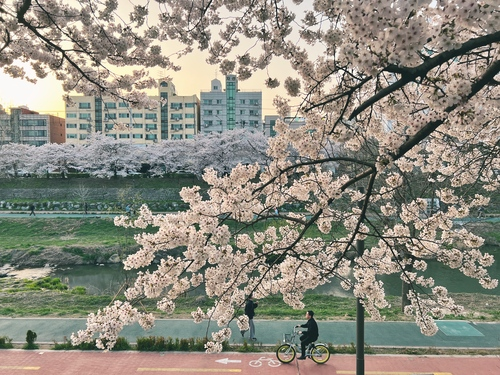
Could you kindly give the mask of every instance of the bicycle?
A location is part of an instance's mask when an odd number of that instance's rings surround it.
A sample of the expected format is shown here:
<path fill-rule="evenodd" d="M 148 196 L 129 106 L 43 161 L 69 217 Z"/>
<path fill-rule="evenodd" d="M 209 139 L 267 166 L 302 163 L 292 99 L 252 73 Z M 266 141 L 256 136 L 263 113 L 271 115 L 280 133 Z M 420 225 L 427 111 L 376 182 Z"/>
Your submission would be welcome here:
<path fill-rule="evenodd" d="M 279 361 L 283 363 L 289 363 L 293 361 L 299 348 L 295 341 L 299 331 L 300 327 L 294 327 L 293 333 L 289 334 L 284 334 L 283 344 L 279 346 L 276 351 L 276 355 Z M 330 357 L 330 353 L 327 346 L 322 343 L 316 343 L 312 342 L 314 343 L 310 343 L 306 349 L 306 357 L 312 359 L 315 363 L 319 364 L 323 364 L 327 362 Z"/>

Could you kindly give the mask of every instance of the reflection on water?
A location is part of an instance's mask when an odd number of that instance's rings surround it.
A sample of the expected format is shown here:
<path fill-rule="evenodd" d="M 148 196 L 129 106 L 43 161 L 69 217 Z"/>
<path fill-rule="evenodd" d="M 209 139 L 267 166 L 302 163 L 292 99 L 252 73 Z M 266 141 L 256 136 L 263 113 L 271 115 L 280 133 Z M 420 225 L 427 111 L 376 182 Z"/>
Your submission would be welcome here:
<path fill-rule="evenodd" d="M 54 270 L 52 277 L 59 277 L 63 283 L 67 284 L 71 288 L 78 286 L 82 286 L 86 287 L 89 294 L 112 294 L 116 293 L 125 285 L 132 285 L 135 279 L 137 271 L 124 271 L 121 264 L 99 266 L 89 265 Z M 499 294 L 498 288 L 493 290 L 483 289 L 476 280 L 471 279 L 463 275 L 457 270 L 451 270 L 439 263 L 435 262 L 429 262 L 426 274 L 433 277 L 437 285 L 442 285 L 448 288 L 450 293 L 478 293 L 495 295 Z M 338 279 L 317 288 L 311 293 L 340 296 L 352 296 L 352 292 L 343 290 Z M 384 283 L 386 295 L 401 295 L 401 281 L 398 274 L 389 276 L 383 276 L 380 278 Z M 500 253 L 498 247 L 488 249 L 491 254 L 495 255 L 498 259 L 489 270 L 491 277 L 496 279 L 500 278 Z M 202 288 L 198 288 L 189 295 L 198 295 L 202 293 Z"/>
<path fill-rule="evenodd" d="M 125 271 L 120 263 L 119 264 L 105 265 L 101 266 L 91 265 L 76 266 L 68 268 L 55 269 L 51 276 L 60 278 L 62 282 L 66 284 L 71 288 L 78 286 L 84 286 L 87 290 L 87 294 L 113 294 L 117 292 L 124 286 L 132 284 L 136 276 L 137 271 Z"/>

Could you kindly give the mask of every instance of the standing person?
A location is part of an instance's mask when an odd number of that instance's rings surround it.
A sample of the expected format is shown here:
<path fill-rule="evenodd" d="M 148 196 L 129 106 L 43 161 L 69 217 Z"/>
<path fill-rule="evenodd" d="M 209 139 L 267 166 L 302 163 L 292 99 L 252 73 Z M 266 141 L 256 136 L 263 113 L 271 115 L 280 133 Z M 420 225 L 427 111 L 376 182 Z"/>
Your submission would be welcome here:
<path fill-rule="evenodd" d="M 253 299 L 253 294 L 249 294 L 247 302 L 245 306 L 245 315 L 247 315 L 249 320 L 250 335 L 250 339 L 253 340 L 257 340 L 255 336 L 255 328 L 254 324 L 253 319 L 255 315 L 255 311 L 254 311 L 258 306 L 258 302 L 254 302 Z M 240 331 L 243 337 L 246 331 L 241 330 L 243 331 Z"/>
<path fill-rule="evenodd" d="M 36 216 L 35 212 L 35 208 L 34 204 L 32 204 L 29 206 L 30 212 L 29 216 Z"/>
<path fill-rule="evenodd" d="M 88 205 L 85 201 L 84 206 L 84 212 L 86 216 L 88 213 Z"/>
<path fill-rule="evenodd" d="M 300 338 L 301 344 L 301 356 L 296 359 L 302 360 L 306 359 L 305 353 L 307 345 L 317 340 L 319 335 L 318 326 L 314 318 L 314 311 L 310 310 L 306 312 L 306 317 L 307 321 L 304 325 L 295 326 L 298 327 L 307 328 L 307 332 L 300 332 L 301 334 Z"/>

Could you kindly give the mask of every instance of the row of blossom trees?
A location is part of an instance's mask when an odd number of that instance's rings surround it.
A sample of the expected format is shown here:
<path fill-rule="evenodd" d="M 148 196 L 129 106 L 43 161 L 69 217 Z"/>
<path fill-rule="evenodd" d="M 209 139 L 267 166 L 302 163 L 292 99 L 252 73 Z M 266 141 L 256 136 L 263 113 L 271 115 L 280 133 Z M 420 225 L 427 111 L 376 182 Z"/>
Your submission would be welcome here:
<path fill-rule="evenodd" d="M 154 324 L 154 315 L 137 307 L 144 298 L 158 299 L 157 308 L 167 312 L 174 310 L 176 297 L 202 284 L 207 295 L 215 300 L 212 309 L 193 311 L 194 321 L 215 320 L 220 327 L 207 345 L 207 351 L 219 351 L 232 332 L 227 324 L 235 318 L 241 330 L 249 324 L 239 312 L 250 292 L 257 298 L 279 293 L 292 308 L 303 308 L 303 293 L 336 278 L 360 300 L 373 318 L 382 319 L 380 309 L 388 305 L 380 275 L 397 274 L 408 287 L 405 313 L 413 317 L 425 335 L 437 333 L 436 319 L 462 311 L 445 289 L 425 273 L 429 258 L 464 274 L 487 288 L 495 288 L 498 282 L 487 273 L 494 257 L 481 251 L 482 239 L 452 221 L 489 202 L 487 196 L 499 188 L 500 125 L 498 100 L 500 93 L 500 6 L 496 0 L 250 0 L 163 0 L 155 2 L 137 0 L 132 9 L 113 1 L 82 0 L 70 6 L 59 0 L 43 2 L 0 1 L 0 24 L 4 37 L 0 43 L 0 68 L 14 76 L 26 76 L 16 61 L 29 61 L 40 78 L 52 70 L 67 88 L 91 95 L 107 92 L 130 101 L 134 105 L 144 105 L 145 96 L 138 91 L 153 83 L 146 77 L 149 66 L 176 68 L 170 59 L 179 43 L 185 46 L 178 56 L 198 48 L 206 53 L 208 63 L 218 65 L 223 74 L 236 73 L 241 81 L 260 69 L 268 73 L 267 87 L 284 86 L 288 97 L 276 97 L 274 103 L 280 116 L 290 113 L 289 97 L 300 97 L 300 104 L 292 110 L 308 119 L 305 126 L 293 130 L 283 123 L 276 125 L 278 136 L 270 140 L 267 155 L 271 160 L 263 171 L 259 165 L 237 165 L 228 176 L 206 168 L 203 178 L 211 187 L 205 200 L 197 187 L 186 188 L 180 193 L 191 209 L 174 215 L 154 215 L 143 206 L 138 219 L 117 218 L 116 225 L 158 228 L 158 232 L 136 236 L 141 249 L 123 262 L 129 270 L 148 266 L 160 250 L 184 248 L 182 255 L 166 255 L 155 271 L 140 272 L 134 286 L 125 291 L 127 302 L 116 302 L 89 316 L 87 328 L 73 335 L 73 343 L 92 340 L 97 334 L 100 347 L 112 348 L 123 325 L 137 321 L 146 328 Z M 425 188 L 449 208 L 423 216 L 428 201 L 416 190 Z M 279 213 L 280 221 L 269 221 L 269 213 L 288 203 L 304 205 L 306 213 Z M 347 255 L 355 241 L 366 239 L 371 246 L 352 261 Z M 142 66 L 134 74 L 116 74 L 115 66 Z M 346 153 L 329 153 L 330 144 L 345 144 Z M 289 69 L 290 75 L 281 83 L 272 73 Z M 324 165 L 341 165 L 337 174 Z M 227 226 L 227 219 L 233 219 L 240 224 Z M 423 178 L 414 183 L 417 174 Z"/>
<path fill-rule="evenodd" d="M 222 174 L 228 172 L 239 163 L 250 164 L 264 164 L 266 160 L 265 151 L 267 147 L 267 140 L 262 134 L 243 130 L 238 130 L 219 134 L 199 135 L 193 139 L 163 141 L 146 147 L 140 147 L 129 142 L 117 140 L 99 133 L 94 134 L 86 144 L 79 145 L 71 144 L 46 144 L 38 147 L 20 144 L 7 144 L 0 147 L 0 173 L 7 176 L 16 176 L 19 170 L 33 175 L 44 176 L 53 170 L 66 175 L 70 171 L 75 169 L 87 172 L 93 177 L 107 178 L 119 176 L 126 176 L 132 172 L 138 172 L 146 165 L 150 176 L 163 176 L 169 173 L 181 172 L 190 173 L 200 176 L 206 168 L 213 168 Z"/>

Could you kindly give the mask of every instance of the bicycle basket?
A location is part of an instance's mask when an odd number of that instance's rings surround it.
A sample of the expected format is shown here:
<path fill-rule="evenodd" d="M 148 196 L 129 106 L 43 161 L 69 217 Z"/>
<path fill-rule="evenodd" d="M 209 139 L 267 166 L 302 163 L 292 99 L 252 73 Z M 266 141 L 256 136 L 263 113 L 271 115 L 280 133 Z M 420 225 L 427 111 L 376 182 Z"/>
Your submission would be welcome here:
<path fill-rule="evenodd" d="M 291 334 L 284 334 L 284 340 L 282 341 L 286 342 L 290 342 L 291 340 Z"/>

